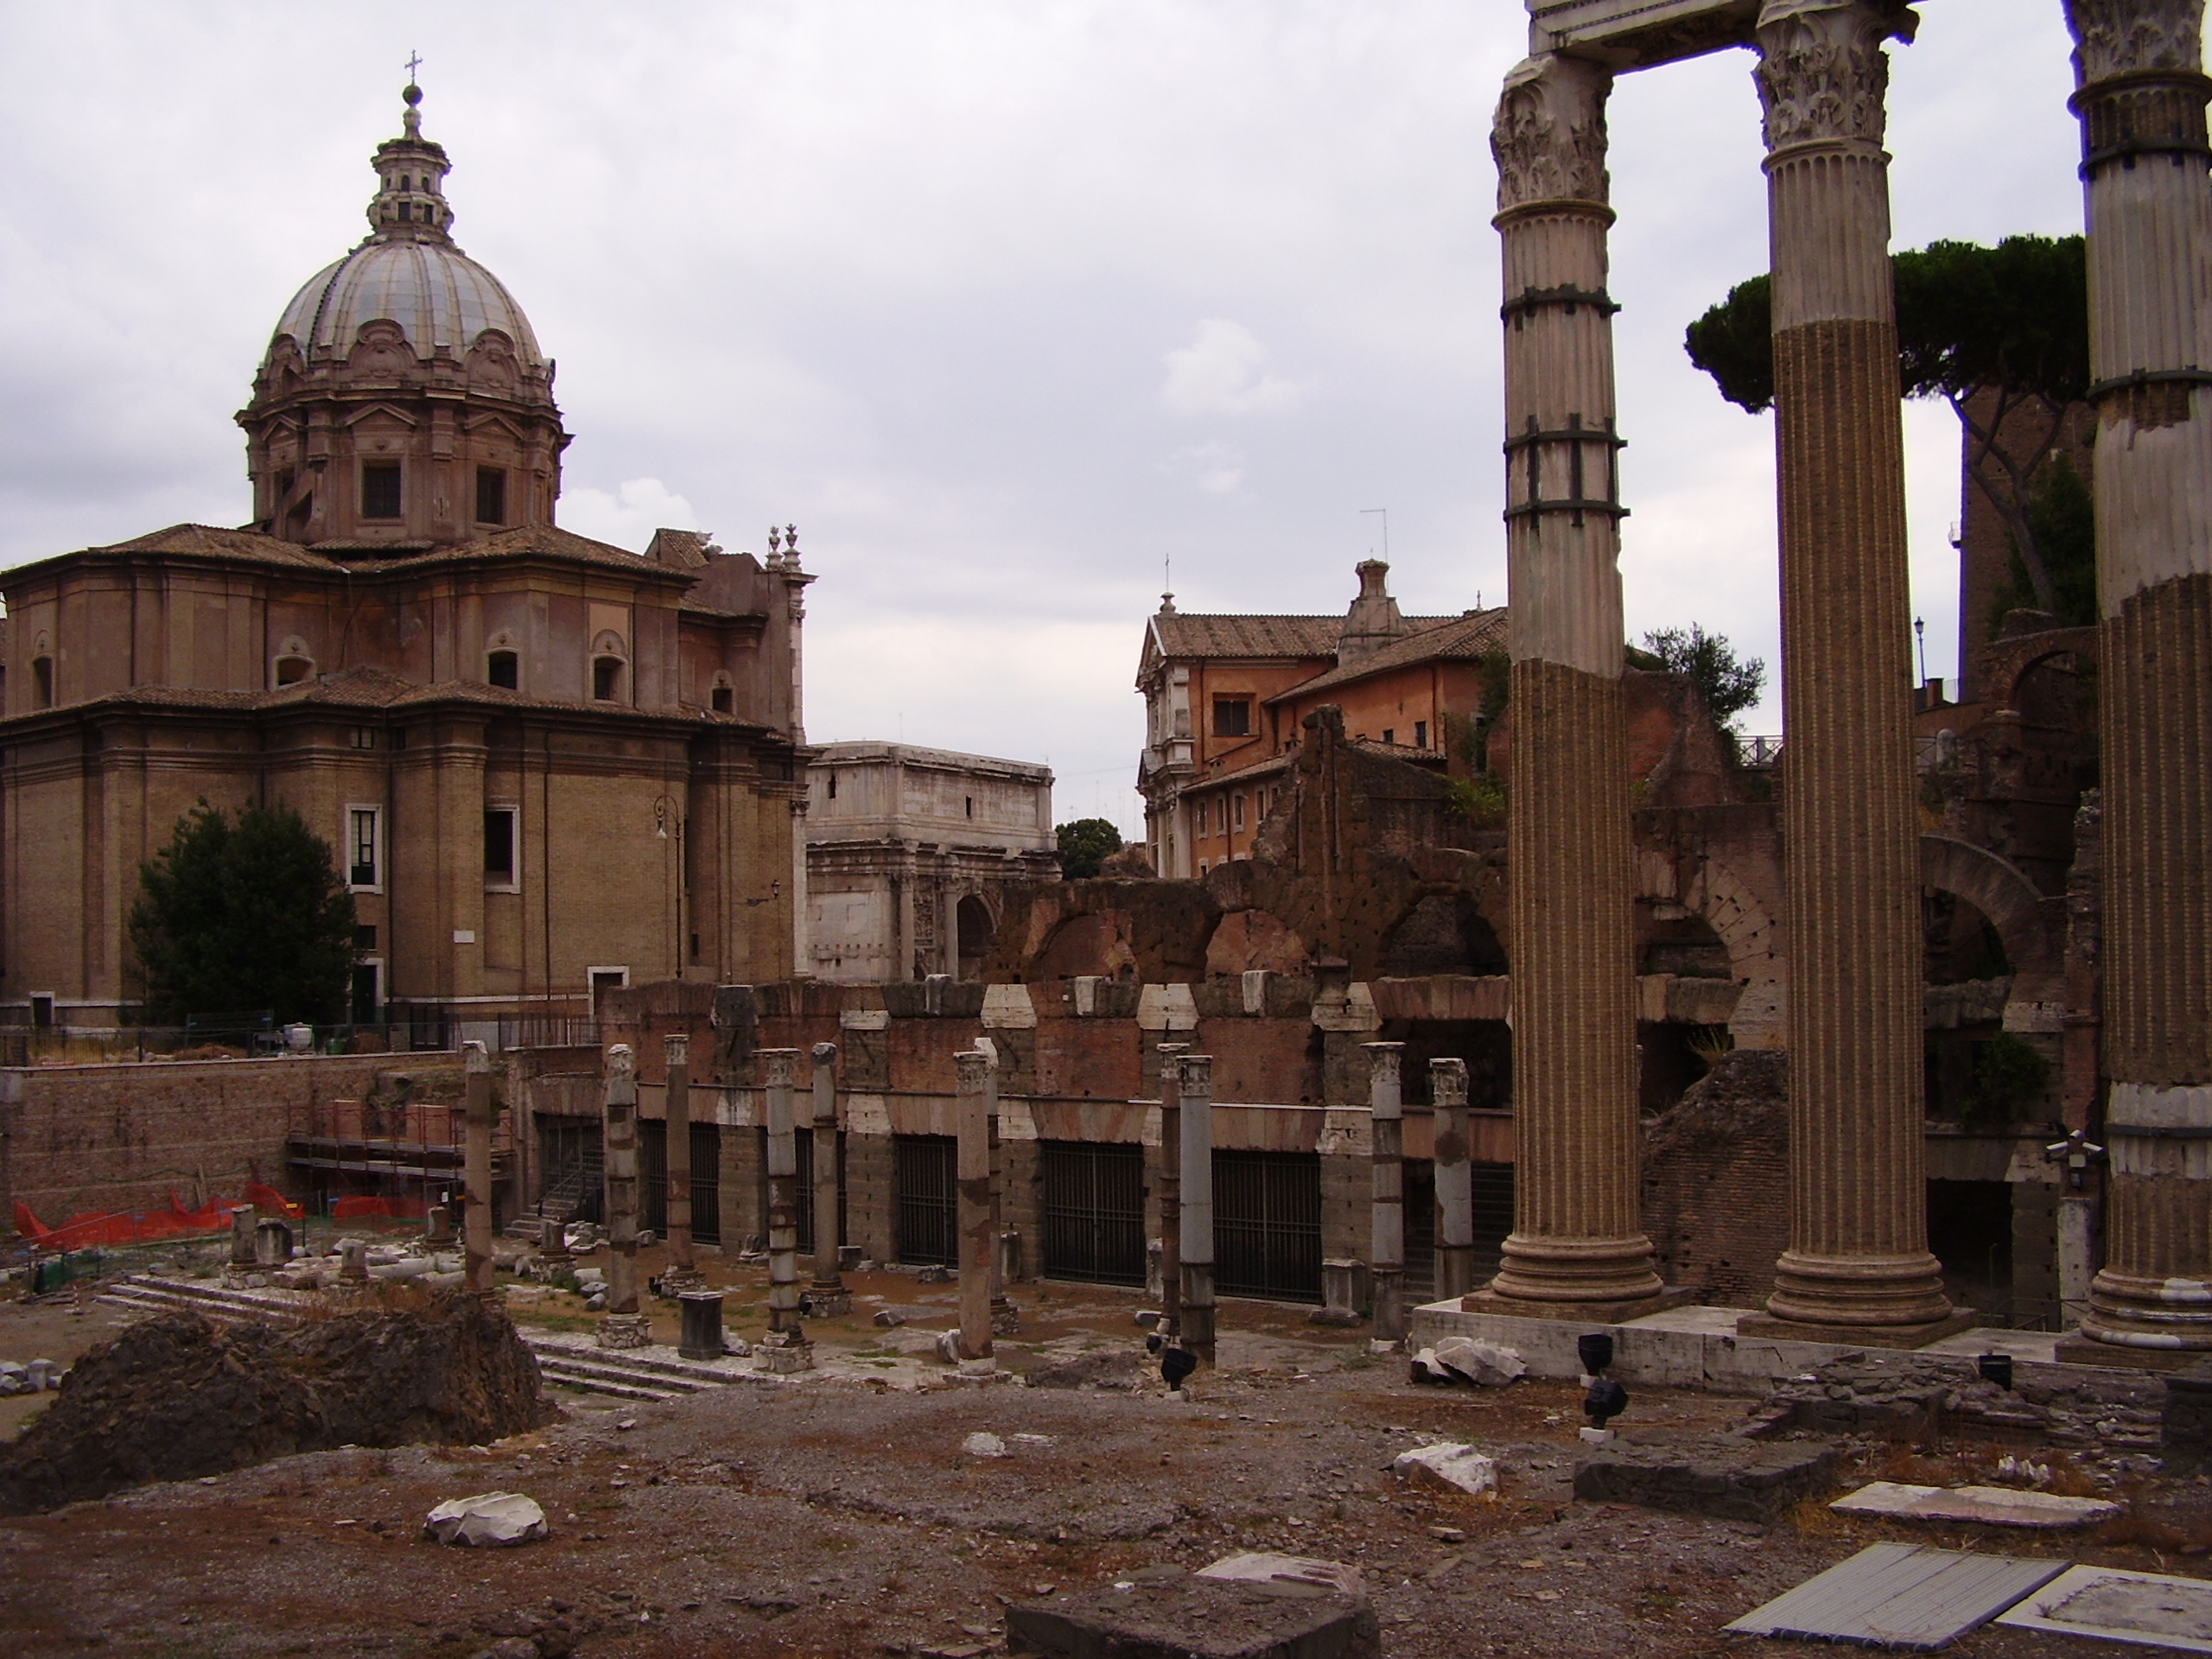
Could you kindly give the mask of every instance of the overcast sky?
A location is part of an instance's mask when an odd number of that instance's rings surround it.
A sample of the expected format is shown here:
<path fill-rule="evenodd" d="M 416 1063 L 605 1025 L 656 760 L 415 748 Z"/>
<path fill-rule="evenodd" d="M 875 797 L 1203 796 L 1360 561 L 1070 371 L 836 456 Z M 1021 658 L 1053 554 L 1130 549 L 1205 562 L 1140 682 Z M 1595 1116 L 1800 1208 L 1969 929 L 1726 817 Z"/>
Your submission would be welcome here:
<path fill-rule="evenodd" d="M 0 562 L 11 563 L 185 520 L 236 524 L 250 512 L 236 411 L 284 302 L 365 232 L 369 150 L 397 130 L 404 59 L 421 52 L 426 133 L 448 147 L 457 242 L 504 279 L 554 358 L 570 447 L 561 523 L 637 550 L 658 524 L 702 528 L 758 554 L 769 524 L 794 520 L 810 569 L 807 724 L 815 741 L 886 737 L 1052 763 L 1060 818 L 1099 813 L 1137 828 L 1135 658 L 1168 562 L 1182 610 L 1339 612 L 1388 512 L 1393 588 L 1408 612 L 1447 613 L 1503 599 L 1495 178 L 1486 140 L 1499 79 L 1526 47 L 1520 0 L 804 0 L 617 8 L 577 3 L 169 4 L 0 0 Z M 1770 427 L 1725 404 L 1681 353 L 1683 325 L 1765 260 L 1764 179 L 1749 55 L 1738 52 L 1623 79 L 1611 109 L 1630 630 L 1700 622 L 1772 664 L 1777 653 Z M 1917 45 L 1895 48 L 1891 128 L 1897 245 L 2081 228 L 2067 43 L 2057 0 L 1929 0 Z M 1955 671 L 1958 437 L 1946 408 L 1907 410 L 1916 589 L 1933 674 Z M 1780 729 L 1772 691 L 1750 729 Z"/>

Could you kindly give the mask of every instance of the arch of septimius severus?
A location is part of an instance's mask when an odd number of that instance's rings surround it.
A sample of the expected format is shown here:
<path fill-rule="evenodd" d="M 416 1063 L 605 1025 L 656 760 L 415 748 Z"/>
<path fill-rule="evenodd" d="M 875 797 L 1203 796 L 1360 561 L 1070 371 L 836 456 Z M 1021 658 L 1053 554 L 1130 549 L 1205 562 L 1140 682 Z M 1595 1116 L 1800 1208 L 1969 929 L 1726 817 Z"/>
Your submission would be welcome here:
<path fill-rule="evenodd" d="M 1624 639 L 1608 241 L 1605 102 L 1614 76 L 1738 46 L 1751 49 L 1768 153 L 1784 704 L 1792 1225 L 1764 1325 L 1778 1332 L 1910 1345 L 1956 1327 L 1925 1230 L 1918 851 L 1908 702 L 1910 605 L 1885 130 L 1887 41 L 1910 40 L 1916 18 L 1894 0 L 1531 0 L 1531 55 L 1508 75 L 1495 126 L 1503 272 L 1513 696 L 1521 753 L 1510 805 L 1519 1179 L 1515 1229 L 1486 1300 L 1496 1310 L 1616 1319 L 1656 1306 L 1662 1290 L 1638 1215 L 1630 816 L 1620 700 Z M 2109 1171 L 2104 1254 L 2082 1333 L 2110 1349 L 2212 1348 L 2212 224 L 2199 0 L 2064 0 L 2075 40 L 2091 288 L 2107 882 L 2104 1035 Z"/>

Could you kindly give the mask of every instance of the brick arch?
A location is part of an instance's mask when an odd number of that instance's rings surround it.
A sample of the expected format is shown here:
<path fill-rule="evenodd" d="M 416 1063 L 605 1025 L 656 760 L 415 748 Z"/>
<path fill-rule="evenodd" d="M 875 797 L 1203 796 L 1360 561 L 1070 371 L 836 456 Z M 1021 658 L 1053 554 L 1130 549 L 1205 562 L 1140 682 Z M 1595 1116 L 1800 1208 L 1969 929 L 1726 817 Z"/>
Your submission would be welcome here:
<path fill-rule="evenodd" d="M 1985 709 L 2016 709 L 2019 685 L 2034 669 L 2057 656 L 2072 654 L 2094 663 L 2099 658 L 2098 630 L 2093 626 L 2049 630 L 1997 641 L 1985 648 L 1976 666 L 1978 695 Z"/>
<path fill-rule="evenodd" d="M 1738 1047 L 1750 1049 L 1779 1048 L 1783 1046 L 1788 972 L 1780 930 L 1763 898 L 1752 885 L 1723 861 L 1706 857 L 1688 875 L 1670 859 L 1665 871 L 1643 868 L 1646 861 L 1639 860 L 1639 897 L 1673 898 L 1704 919 L 1728 951 L 1732 974 L 1742 988 L 1729 1021 L 1729 1030 Z"/>
<path fill-rule="evenodd" d="M 1933 833 L 1921 836 L 1921 884 L 1957 895 L 1973 904 L 1998 931 L 2016 976 L 2044 976 L 2058 970 L 2062 949 L 2045 918 L 2044 896 L 2018 868 L 1998 855 L 1957 838 Z"/>

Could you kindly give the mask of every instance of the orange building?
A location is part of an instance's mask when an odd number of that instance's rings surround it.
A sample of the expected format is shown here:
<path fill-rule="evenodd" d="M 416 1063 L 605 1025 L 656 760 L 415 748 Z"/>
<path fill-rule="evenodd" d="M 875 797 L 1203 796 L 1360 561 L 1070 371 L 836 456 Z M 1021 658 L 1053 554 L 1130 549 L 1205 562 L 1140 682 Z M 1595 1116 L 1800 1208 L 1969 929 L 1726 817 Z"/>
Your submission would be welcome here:
<path fill-rule="evenodd" d="M 1344 616 L 1185 614 L 1175 610 L 1170 595 L 1148 621 L 1136 685 L 1147 702 L 1147 739 L 1137 785 L 1147 803 L 1147 844 L 1155 870 L 1166 877 L 1193 877 L 1231 859 L 1246 857 L 1300 741 L 1306 715 L 1325 702 L 1341 707 L 1351 738 L 1401 759 L 1445 768 L 1448 757 L 1447 721 L 1471 718 L 1481 702 L 1479 658 L 1505 645 L 1505 612 L 1503 607 L 1445 617 L 1405 617 L 1386 588 L 1387 564 L 1371 559 L 1357 566 L 1361 588 Z"/>

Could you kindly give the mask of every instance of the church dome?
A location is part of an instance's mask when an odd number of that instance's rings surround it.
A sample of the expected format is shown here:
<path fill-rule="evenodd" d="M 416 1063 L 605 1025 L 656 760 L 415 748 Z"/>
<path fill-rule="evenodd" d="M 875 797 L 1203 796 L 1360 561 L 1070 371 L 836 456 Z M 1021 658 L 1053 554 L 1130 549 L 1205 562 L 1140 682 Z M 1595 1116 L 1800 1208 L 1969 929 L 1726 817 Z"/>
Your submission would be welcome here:
<path fill-rule="evenodd" d="M 542 371 L 547 365 L 523 310 L 497 277 L 455 246 L 448 235 L 454 215 L 442 189 L 450 162 L 442 147 L 420 135 L 420 88 L 407 87 L 404 136 L 381 144 L 372 159 L 379 186 L 367 209 L 372 235 L 349 254 L 310 278 L 285 308 L 271 338 L 270 359 L 288 336 L 307 360 L 352 353 L 363 326 L 381 320 L 397 325 L 417 356 L 464 358 L 487 329 L 505 336 L 519 366 Z"/>
<path fill-rule="evenodd" d="M 275 330 L 276 337 L 290 336 L 308 358 L 350 351 L 363 324 L 383 319 L 397 324 L 417 354 L 427 359 L 442 348 L 461 359 L 486 329 L 505 334 L 521 364 L 540 367 L 545 363 L 528 321 L 511 294 L 491 272 L 448 242 L 373 238 L 309 280 L 288 305 Z"/>

